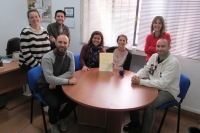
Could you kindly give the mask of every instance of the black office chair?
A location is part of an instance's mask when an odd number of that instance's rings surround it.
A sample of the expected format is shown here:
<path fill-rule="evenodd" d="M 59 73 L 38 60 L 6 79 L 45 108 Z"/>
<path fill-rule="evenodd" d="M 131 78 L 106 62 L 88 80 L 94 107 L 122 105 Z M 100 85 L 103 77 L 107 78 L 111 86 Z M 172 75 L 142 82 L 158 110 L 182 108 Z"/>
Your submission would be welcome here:
<path fill-rule="evenodd" d="M 200 129 L 196 127 L 190 127 L 187 129 L 187 133 L 200 133 Z"/>
<path fill-rule="evenodd" d="M 13 58 L 12 57 L 13 52 L 18 51 L 20 51 L 20 38 L 19 37 L 16 37 L 9 39 L 7 43 L 6 54 L 6 56 L 7 54 L 9 58 Z"/>

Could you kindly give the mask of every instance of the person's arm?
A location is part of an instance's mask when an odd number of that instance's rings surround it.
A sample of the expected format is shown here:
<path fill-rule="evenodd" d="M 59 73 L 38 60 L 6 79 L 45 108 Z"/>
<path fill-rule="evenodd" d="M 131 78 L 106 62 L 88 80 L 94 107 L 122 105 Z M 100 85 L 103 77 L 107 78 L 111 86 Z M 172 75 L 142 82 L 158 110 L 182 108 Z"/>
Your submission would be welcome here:
<path fill-rule="evenodd" d="M 106 52 L 105 48 L 102 48 L 100 52 L 102 53 L 106 53 Z"/>
<path fill-rule="evenodd" d="M 47 27 L 47 30 L 49 34 L 49 36 L 53 36 L 52 26 L 51 28 L 50 23 Z"/>
<path fill-rule="evenodd" d="M 67 78 L 68 79 L 72 77 L 75 70 L 74 57 L 73 53 L 68 51 L 67 54 L 70 58 L 71 60 L 70 66 L 68 71 L 67 72 L 63 74 L 58 76 L 60 78 Z"/>
<path fill-rule="evenodd" d="M 69 39 L 70 42 L 71 38 L 71 37 L 69 28 L 67 26 L 66 30 L 67 30 L 66 34 Z"/>
<path fill-rule="evenodd" d="M 28 66 L 32 68 L 36 66 L 39 66 L 40 64 L 36 58 L 35 59 L 31 52 L 30 47 L 31 47 L 30 44 L 30 40 L 28 35 L 25 35 L 28 33 L 24 33 L 24 32 L 23 30 L 20 36 L 20 46 L 23 58 L 24 58 Z"/>
<path fill-rule="evenodd" d="M 53 71 L 53 63 L 51 58 L 44 56 L 42 59 L 42 68 L 46 81 L 50 84 L 55 85 L 59 85 L 68 84 L 69 79 L 65 78 L 62 78 L 54 76 Z"/>
<path fill-rule="evenodd" d="M 88 47 L 86 43 L 82 48 L 80 54 L 80 62 L 82 67 L 85 66 L 86 66 L 86 62 L 85 61 L 86 55 L 88 48 L 86 47 Z"/>
<path fill-rule="evenodd" d="M 132 55 L 129 51 L 127 55 L 127 56 L 123 65 L 123 69 L 125 70 L 129 70 L 130 68 L 130 66 L 132 58 Z"/>
<path fill-rule="evenodd" d="M 145 86 L 157 88 L 161 90 L 165 90 L 168 85 L 171 84 L 177 75 L 180 75 L 180 70 L 179 65 L 177 61 L 174 61 L 170 63 L 162 74 L 162 77 L 161 77 L 157 79 L 150 80 L 140 79 L 140 85 L 144 85 Z"/>
<path fill-rule="evenodd" d="M 152 54 L 156 53 L 156 46 L 155 48 L 156 44 L 152 46 L 151 43 L 154 43 L 152 39 L 152 35 L 150 33 L 146 38 L 145 46 L 144 50 L 146 54 L 152 55 Z"/>
<path fill-rule="evenodd" d="M 49 40 L 51 44 L 51 49 L 54 49 L 56 47 L 55 44 L 55 39 L 53 35 L 53 30 L 50 24 L 47 26 L 47 30 L 49 35 Z"/>

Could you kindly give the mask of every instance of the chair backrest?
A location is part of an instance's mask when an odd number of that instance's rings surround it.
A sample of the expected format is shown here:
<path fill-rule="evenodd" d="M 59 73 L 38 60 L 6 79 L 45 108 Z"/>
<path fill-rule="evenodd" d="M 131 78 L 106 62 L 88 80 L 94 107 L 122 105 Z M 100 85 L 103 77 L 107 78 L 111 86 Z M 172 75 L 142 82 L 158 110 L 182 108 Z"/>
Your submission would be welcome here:
<path fill-rule="evenodd" d="M 20 51 L 20 38 L 16 37 L 9 39 L 7 43 L 6 54 L 7 55 L 13 54 L 13 52 L 18 51 Z M 12 57 L 11 55 L 10 57 Z"/>
<path fill-rule="evenodd" d="M 106 49 L 106 52 L 109 53 L 113 53 L 114 51 L 117 47 L 118 46 L 112 46 L 114 47 L 110 47 Z"/>
<path fill-rule="evenodd" d="M 190 86 L 190 80 L 189 79 L 186 75 L 182 74 L 180 76 L 180 85 L 179 83 L 180 90 L 180 94 L 178 96 L 179 98 L 184 99 Z"/>
<path fill-rule="evenodd" d="M 75 66 L 75 71 L 80 70 L 81 70 L 80 56 L 80 54 L 74 54 L 74 58 Z"/>
<path fill-rule="evenodd" d="M 36 91 L 37 87 L 38 89 L 37 85 L 37 81 L 38 81 L 42 71 L 42 67 L 40 66 L 36 66 L 38 67 L 35 67 L 29 70 L 27 74 L 28 81 L 29 87 L 31 91 Z"/>

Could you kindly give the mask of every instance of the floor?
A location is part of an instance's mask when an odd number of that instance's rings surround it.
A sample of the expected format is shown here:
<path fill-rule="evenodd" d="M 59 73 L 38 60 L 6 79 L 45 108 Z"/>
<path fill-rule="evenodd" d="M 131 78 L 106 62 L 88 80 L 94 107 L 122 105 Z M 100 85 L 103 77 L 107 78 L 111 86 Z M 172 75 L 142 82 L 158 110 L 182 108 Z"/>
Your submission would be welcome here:
<path fill-rule="evenodd" d="M 30 124 L 30 100 L 20 105 L 11 109 L 5 108 L 0 109 L 0 133 L 44 133 L 43 120 L 42 122 L 41 112 L 39 104 L 39 102 L 35 101 L 34 104 L 33 122 L 34 123 Z M 68 130 L 60 133 L 106 133 L 106 131 L 102 128 L 85 125 L 79 124 L 75 121 L 73 112 L 68 118 L 66 118 L 68 125 Z M 194 114 L 186 111 L 182 111 L 181 119 L 180 124 L 180 133 L 186 133 L 189 126 L 190 127 L 198 127 L 199 129 L 198 121 L 200 118 L 198 114 Z M 176 108 L 172 108 L 168 113 L 163 127 L 161 133 L 175 133 L 176 131 L 176 123 L 177 117 Z M 158 111 L 157 114 L 153 128 L 151 133 L 156 133 L 162 117 L 163 113 L 163 111 Z M 125 123 L 129 122 L 129 117 L 128 112 L 124 112 L 123 123 L 122 125 L 127 124 Z M 50 133 L 50 129 L 49 124 L 48 124 L 47 124 L 48 132 Z M 46 113 L 46 119 L 47 123 L 48 123 L 48 117 Z M 8 99 L 11 101 L 15 101 L 16 104 L 18 100 L 12 100 Z M 9 102 L 8 100 L 8 104 L 12 104 Z M 142 110 L 141 113 L 142 115 Z"/>

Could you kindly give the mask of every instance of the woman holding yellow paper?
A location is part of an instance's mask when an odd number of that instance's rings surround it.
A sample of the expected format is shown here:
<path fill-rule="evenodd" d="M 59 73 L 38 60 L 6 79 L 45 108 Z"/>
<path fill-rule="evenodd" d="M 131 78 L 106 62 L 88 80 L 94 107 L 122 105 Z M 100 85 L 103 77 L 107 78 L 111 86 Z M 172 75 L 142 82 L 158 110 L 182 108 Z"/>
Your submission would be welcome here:
<path fill-rule="evenodd" d="M 132 55 L 125 46 L 127 43 L 128 39 L 126 35 L 122 34 L 117 37 L 117 41 L 118 47 L 114 46 L 116 47 L 111 47 L 106 50 L 107 53 L 113 53 L 113 67 L 117 69 L 129 70 L 130 68 L 131 61 L 132 57 Z"/>
<path fill-rule="evenodd" d="M 88 71 L 90 67 L 91 68 L 99 67 L 99 53 L 102 52 L 106 52 L 104 48 L 104 41 L 103 34 L 99 31 L 94 31 L 91 36 L 89 42 L 88 40 L 88 44 L 86 44 L 82 47 L 80 55 L 80 62 L 82 67 L 82 71 Z"/>

